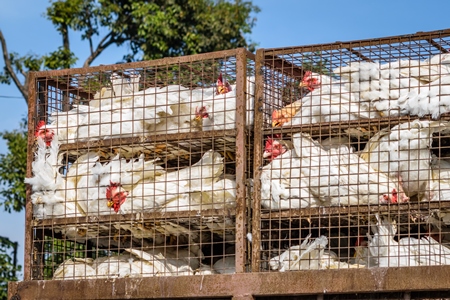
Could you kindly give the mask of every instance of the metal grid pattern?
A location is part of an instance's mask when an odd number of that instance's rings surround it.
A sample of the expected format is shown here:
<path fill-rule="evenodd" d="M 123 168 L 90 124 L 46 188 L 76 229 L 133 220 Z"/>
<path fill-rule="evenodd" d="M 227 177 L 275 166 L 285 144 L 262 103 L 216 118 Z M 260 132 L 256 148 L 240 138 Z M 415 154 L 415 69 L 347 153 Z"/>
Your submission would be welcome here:
<path fill-rule="evenodd" d="M 235 179 L 235 202 L 217 201 L 191 209 L 193 204 L 134 210 L 116 213 L 108 197 L 101 199 L 109 210 L 88 214 L 74 200 L 75 210 L 46 214 L 34 207 L 38 198 L 30 185 L 27 204 L 26 249 L 33 249 L 25 257 L 25 282 L 9 284 L 9 296 L 13 298 L 51 299 L 60 296 L 61 288 L 67 289 L 66 299 L 78 299 L 80 292 L 90 299 L 193 298 L 274 299 L 278 298 L 319 299 L 445 299 L 448 288 L 449 261 L 447 181 L 448 177 L 449 118 L 446 108 L 446 60 L 450 39 L 450 29 L 438 31 L 359 41 L 275 49 L 259 49 L 255 56 L 242 49 L 156 61 L 82 69 L 31 73 L 30 84 L 28 178 L 34 177 L 33 164 L 39 155 L 39 144 L 35 139 L 39 120 L 46 124 L 38 134 L 46 143 L 41 149 L 46 161 L 51 160 L 53 132 L 58 136 L 56 163 L 59 173 L 66 180 L 77 159 L 90 152 L 97 153 L 92 168 L 103 166 L 111 176 L 123 173 L 127 166 L 152 165 L 151 174 L 164 168 L 165 174 L 191 168 L 209 151 L 221 156 L 212 166 L 221 168 L 219 179 Z M 122 111 L 145 112 L 126 119 L 114 113 L 114 103 L 108 103 L 106 121 L 94 113 L 72 132 L 67 124 L 75 105 L 90 105 L 97 109 L 104 99 L 117 99 L 121 103 L 135 97 L 165 97 L 162 105 L 149 114 L 139 102 Z M 216 99 L 218 76 L 222 73 L 236 93 L 236 105 L 231 110 L 235 120 L 214 126 L 206 108 L 207 94 Z M 180 103 L 185 93 L 204 92 L 197 99 L 201 106 L 187 109 L 190 113 L 167 109 L 172 95 Z M 193 115 L 202 117 L 187 123 L 183 133 L 161 124 L 171 120 L 179 125 Z M 214 266 L 220 259 L 224 267 L 234 264 L 235 274 L 216 274 Z M 65 186 L 61 195 L 66 201 L 73 188 Z M 78 134 L 78 127 L 90 125 L 85 136 Z M 166 188 L 160 195 L 164 200 L 174 194 Z M 65 126 L 53 126 L 56 117 L 65 122 Z M 113 127 L 118 118 L 125 126 Z M 150 122 L 150 127 L 142 126 L 138 121 Z M 29 280 L 52 279 L 89 279 L 87 280 Z M 388 91 L 381 89 L 388 78 Z M 223 187 L 217 190 L 223 194 L 230 191 Z M 376 72 L 366 72 L 368 67 L 375 67 Z M 132 176 L 149 176 L 147 171 Z M 180 180 L 166 180 L 164 186 Z M 281 154 L 273 155 L 273 149 L 281 150 Z M 43 194 L 56 190 L 40 189 Z M 110 168 L 114 161 L 119 167 Z"/>
<path fill-rule="evenodd" d="M 210 274 L 242 272 L 246 267 L 245 223 L 247 218 L 247 185 L 252 175 L 250 159 L 255 85 L 254 56 L 243 48 L 206 54 L 145 62 L 58 71 L 36 72 L 31 75 L 32 89 L 29 111 L 29 146 L 27 182 L 29 186 L 27 213 L 27 249 L 33 249 L 26 259 L 31 267 L 25 270 L 25 279 L 82 279 Z"/>
<path fill-rule="evenodd" d="M 449 55 L 450 30 L 436 32 L 361 41 L 276 49 L 262 49 L 257 51 L 257 99 L 262 99 L 255 106 L 255 157 L 253 240 L 259 242 L 260 248 L 253 247 L 252 271 L 279 272 L 301 270 L 450 265 L 449 214 L 449 150 L 450 74 Z"/>

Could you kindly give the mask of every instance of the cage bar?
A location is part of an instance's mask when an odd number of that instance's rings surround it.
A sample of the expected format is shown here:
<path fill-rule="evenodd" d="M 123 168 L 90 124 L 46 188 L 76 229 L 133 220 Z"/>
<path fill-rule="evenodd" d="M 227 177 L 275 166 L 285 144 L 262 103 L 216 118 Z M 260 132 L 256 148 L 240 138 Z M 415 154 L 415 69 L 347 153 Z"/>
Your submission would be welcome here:
<path fill-rule="evenodd" d="M 450 116 L 447 106 L 450 29 L 408 35 L 284 48 L 260 49 L 254 54 L 242 49 L 127 64 L 30 73 L 29 135 L 27 177 L 32 178 L 38 170 L 33 164 L 40 153 L 46 162 L 52 161 L 52 129 L 59 136 L 56 178 L 78 178 L 84 162 L 99 177 L 103 171 L 112 177 L 137 169 L 142 164 L 148 168 L 131 176 L 164 176 L 159 193 L 130 193 L 126 182 L 102 185 L 86 181 L 85 186 L 106 194 L 97 201 L 105 205 L 87 209 L 92 197 L 76 198 L 74 210 L 45 211 L 36 193 L 61 192 L 67 204 L 72 191 L 78 192 L 82 187 L 27 189 L 25 281 L 9 284 L 9 299 L 57 299 L 64 288 L 66 299 L 78 299 L 81 292 L 88 299 L 194 298 L 239 299 L 447 299 L 450 255 L 447 223 L 450 209 L 448 176 L 449 172 Z M 185 174 L 207 161 L 206 165 L 217 171 L 211 175 L 203 165 L 197 169 L 203 177 L 188 176 L 189 187 L 199 183 L 200 191 L 179 192 L 180 172 Z M 54 119 L 68 120 L 75 108 L 87 117 L 70 131 L 70 126 L 54 126 Z M 115 102 L 122 103 L 137 98 L 127 109 L 138 116 L 117 115 Z M 198 103 L 183 114 L 175 109 L 182 99 Z M 162 204 L 149 210 L 141 203 L 150 196 Z M 171 121 L 187 125 L 181 133 L 177 127 L 160 126 Z M 234 185 L 221 185 L 206 188 L 207 183 L 234 180 Z M 80 164 L 79 158 L 89 153 L 94 156 Z M 147 99 L 161 99 L 157 105 L 148 105 Z M 102 107 L 106 120 L 93 108 Z M 272 155 L 277 141 L 281 154 Z M 226 119 L 217 125 L 217 113 Z M 45 123 L 40 132 L 36 128 L 40 120 Z M 219 99 L 225 100 L 223 109 L 216 104 Z M 122 195 L 114 198 L 113 187 Z M 217 79 L 230 84 L 220 87 Z M 180 201 L 187 192 L 189 202 Z M 122 205 L 131 199 L 135 206 Z M 150 129 L 135 121 L 145 122 Z"/>
<path fill-rule="evenodd" d="M 245 272 L 248 259 L 246 246 L 247 188 L 252 171 L 249 167 L 253 118 L 254 80 L 254 55 L 243 48 L 206 54 L 144 62 L 76 69 L 30 73 L 32 87 L 29 112 L 29 152 L 27 168 L 28 197 L 27 218 L 27 253 L 25 280 L 118 278 L 123 277 L 168 276 Z"/>
<path fill-rule="evenodd" d="M 383 267 L 412 267 L 450 264 L 447 216 L 448 208 L 447 154 L 449 133 L 450 91 L 448 81 L 450 73 L 447 62 L 450 30 L 366 40 L 294 47 L 257 50 L 257 56 L 255 123 L 255 135 L 254 162 L 255 166 L 253 210 L 258 217 L 252 219 L 254 241 L 258 240 L 259 247 L 253 246 L 252 272 L 282 272 L 321 269 L 361 269 Z"/>

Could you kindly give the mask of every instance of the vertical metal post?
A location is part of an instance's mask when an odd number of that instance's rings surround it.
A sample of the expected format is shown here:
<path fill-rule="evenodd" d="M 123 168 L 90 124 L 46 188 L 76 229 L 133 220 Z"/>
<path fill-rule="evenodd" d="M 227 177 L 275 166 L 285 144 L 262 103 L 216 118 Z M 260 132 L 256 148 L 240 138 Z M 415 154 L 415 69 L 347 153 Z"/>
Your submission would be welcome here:
<path fill-rule="evenodd" d="M 262 69 L 263 66 L 264 52 L 263 48 L 256 51 L 255 73 L 255 96 L 254 129 L 255 127 L 254 136 L 254 141 L 253 166 L 254 170 L 253 177 L 253 190 L 252 213 L 252 272 L 258 272 L 260 268 L 261 233 L 260 230 L 261 225 L 260 218 L 261 197 L 260 190 L 260 180 L 262 161 L 262 151 L 263 127 L 263 105 L 264 75 Z"/>
<path fill-rule="evenodd" d="M 34 133 L 36 125 L 36 105 L 37 107 L 36 98 L 36 72 L 29 72 L 27 80 L 28 82 L 28 136 L 27 159 L 26 177 L 32 177 L 32 164 L 34 157 Z M 26 190 L 25 219 L 25 225 L 24 266 L 24 280 L 31 280 L 31 267 L 33 243 L 33 230 L 32 225 L 33 209 L 31 201 L 31 186 L 27 185 Z"/>
<path fill-rule="evenodd" d="M 236 222 L 236 255 L 236 262 L 235 260 L 236 273 L 241 273 L 245 272 L 246 258 L 246 240 L 245 238 L 247 229 L 246 226 L 246 187 L 247 181 L 245 177 L 246 173 L 246 110 L 246 88 L 247 64 L 246 49 L 242 48 L 236 50 L 236 138 Z"/>

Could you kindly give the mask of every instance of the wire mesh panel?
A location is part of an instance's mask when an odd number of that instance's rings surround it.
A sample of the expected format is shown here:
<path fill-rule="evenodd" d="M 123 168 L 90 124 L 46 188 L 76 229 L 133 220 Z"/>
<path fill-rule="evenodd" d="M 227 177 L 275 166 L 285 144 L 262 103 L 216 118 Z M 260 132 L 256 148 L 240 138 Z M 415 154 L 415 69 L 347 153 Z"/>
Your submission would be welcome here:
<path fill-rule="evenodd" d="M 447 195 L 450 191 L 449 168 L 450 56 L 449 52 L 450 30 L 351 42 L 277 49 L 260 49 L 257 54 L 257 100 L 255 123 L 255 173 L 253 237 L 261 246 L 253 249 L 253 270 L 276 272 L 297 270 L 450 265 L 450 253 L 448 233 L 450 203 Z"/>
<path fill-rule="evenodd" d="M 25 271 L 27 279 L 75 279 L 206 274 L 243 272 L 246 264 L 244 230 L 246 219 L 246 191 L 252 171 L 250 161 L 255 82 L 254 71 L 254 55 L 243 49 L 145 62 L 58 71 L 32 73 L 33 87 L 29 116 L 30 133 L 28 170 L 29 200 L 27 219 L 28 244 L 30 251 L 31 270 Z"/>

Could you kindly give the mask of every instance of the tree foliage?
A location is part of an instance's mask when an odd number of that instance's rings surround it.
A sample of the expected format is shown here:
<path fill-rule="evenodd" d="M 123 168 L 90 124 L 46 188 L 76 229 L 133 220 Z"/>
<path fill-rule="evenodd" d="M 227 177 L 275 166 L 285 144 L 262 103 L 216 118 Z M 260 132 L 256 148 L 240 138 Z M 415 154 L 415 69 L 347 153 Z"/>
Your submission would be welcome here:
<path fill-rule="evenodd" d="M 0 299 L 7 299 L 7 287 L 8 281 L 12 281 L 17 280 L 17 276 L 16 272 L 21 271 L 21 266 L 17 265 L 17 250 L 18 244 L 9 240 L 8 238 L 4 237 L 0 237 Z"/>
<path fill-rule="evenodd" d="M 27 72 L 32 71 L 67 68 L 74 66 L 80 59 L 71 49 L 70 32 L 81 32 L 81 39 L 89 50 L 89 54 L 82 62 L 83 67 L 89 67 L 108 47 L 126 45 L 129 51 L 112 63 L 154 59 L 165 57 L 194 54 L 243 47 L 247 47 L 250 51 L 254 51 L 256 44 L 247 38 L 255 24 L 256 20 L 254 16 L 260 9 L 250 1 L 234 0 L 234 2 L 222 0 L 52 0 L 45 12 L 45 17 L 54 24 L 55 28 L 61 37 L 61 45 L 53 51 L 44 55 L 30 54 L 22 55 L 16 52 L 8 52 L 6 39 L 0 29 L 0 44 L 2 48 L 2 55 L 5 66 L 0 72 L 0 84 L 13 84 L 18 88 L 24 99 L 28 101 L 28 91 Z M 0 192 L 0 205 L 7 211 L 21 211 L 25 205 L 25 187 L 27 136 L 25 121 L 19 129 L 0 133 L 0 137 L 6 141 L 9 153 L 0 155 L 0 183 L 4 187 Z M 21 267 L 15 267 L 9 251 L 14 243 L 5 238 L 0 237 L 0 294 L 0 298 L 6 295 L 5 285 L 8 280 L 16 280 L 14 273 Z"/>
<path fill-rule="evenodd" d="M 236 0 L 232 2 L 224 0 L 63 0 L 52 0 L 45 13 L 45 17 L 52 22 L 63 40 L 61 46 L 53 52 L 41 56 L 30 54 L 22 56 L 15 52 L 8 52 L 5 38 L 0 29 L 0 42 L 2 46 L 5 68 L 0 74 L 0 83 L 10 84 L 14 82 L 26 100 L 28 96 L 26 77 L 27 72 L 46 69 L 70 68 L 78 61 L 78 57 L 71 51 L 69 33 L 78 31 L 89 49 L 89 54 L 83 63 L 83 67 L 88 67 L 107 47 L 127 45 L 130 51 L 116 61 L 123 62 L 154 59 L 158 58 L 202 53 L 246 46 L 252 52 L 257 45 L 247 38 L 255 24 L 256 20 L 254 16 L 260 9 L 249 1 Z"/>
<path fill-rule="evenodd" d="M 17 85 L 26 101 L 28 97 L 28 83 L 25 78 L 29 71 L 68 68 L 74 65 L 79 59 L 71 50 L 69 32 L 80 32 L 82 41 L 89 47 L 89 55 L 84 61 L 83 66 L 88 67 L 107 47 L 128 45 L 129 52 L 118 58 L 121 62 L 201 53 L 243 47 L 253 51 L 256 45 L 246 38 L 257 21 L 254 16 L 260 9 L 249 1 L 235 0 L 234 2 L 221 0 L 52 0 L 45 13 L 45 17 L 52 22 L 62 39 L 61 47 L 52 52 L 41 56 L 34 54 L 21 55 L 15 52 L 8 52 L 5 38 L 0 29 L 0 43 L 2 47 L 5 66 L 3 72 L 0 72 L 0 83 Z M 25 187 L 23 183 L 26 163 L 26 132 L 22 126 L 21 130 L 7 131 L 0 134 L 7 141 L 9 154 L 0 155 L 0 182 L 9 189 L 0 191 L 4 208 L 8 211 L 19 211 L 24 207 Z"/>
<path fill-rule="evenodd" d="M 19 212 L 24 208 L 26 196 L 26 187 L 24 181 L 26 173 L 27 141 L 26 123 L 24 120 L 19 129 L 0 133 L 1 138 L 6 141 L 8 152 L 5 154 L 0 154 L 0 182 L 5 188 L 0 191 L 0 196 L 3 203 L 0 203 L 0 206 L 3 205 L 5 210 L 9 212 L 14 211 Z"/>

